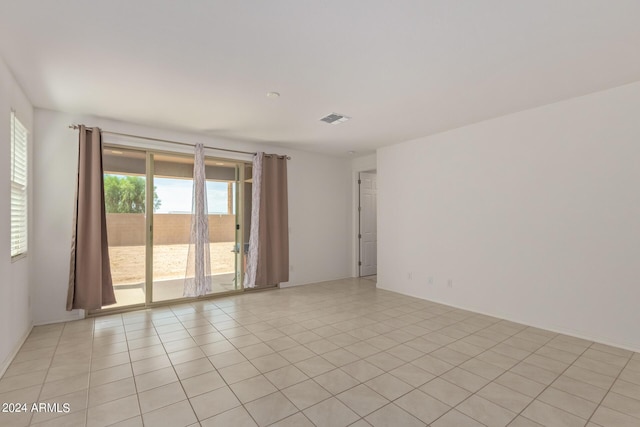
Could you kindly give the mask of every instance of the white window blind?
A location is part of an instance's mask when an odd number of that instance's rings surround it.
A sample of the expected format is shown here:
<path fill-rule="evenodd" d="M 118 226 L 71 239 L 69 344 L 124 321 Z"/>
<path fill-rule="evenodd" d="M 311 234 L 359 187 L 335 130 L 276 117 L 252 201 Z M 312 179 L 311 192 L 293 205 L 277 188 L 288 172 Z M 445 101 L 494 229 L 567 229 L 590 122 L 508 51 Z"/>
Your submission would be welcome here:
<path fill-rule="evenodd" d="M 27 253 L 27 226 L 28 222 L 27 217 L 27 178 L 28 174 L 27 137 L 27 130 L 16 117 L 14 112 L 11 112 L 11 165 L 10 169 L 11 193 L 11 258 Z"/>

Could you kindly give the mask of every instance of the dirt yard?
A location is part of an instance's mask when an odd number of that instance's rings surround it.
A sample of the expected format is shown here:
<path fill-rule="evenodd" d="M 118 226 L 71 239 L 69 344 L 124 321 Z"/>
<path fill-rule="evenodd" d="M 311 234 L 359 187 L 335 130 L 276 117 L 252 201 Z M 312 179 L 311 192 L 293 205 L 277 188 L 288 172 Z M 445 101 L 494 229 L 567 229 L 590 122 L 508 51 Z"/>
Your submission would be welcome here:
<path fill-rule="evenodd" d="M 144 282 L 145 272 L 145 246 L 121 246 L 119 247 L 110 247 L 109 251 L 113 281 L 114 285 L 133 284 Z M 185 278 L 187 254 L 189 245 L 183 244 L 179 245 L 158 245 L 153 247 L 154 261 L 153 279 L 158 280 Z M 211 274 L 234 272 L 235 264 L 235 254 L 232 250 L 235 242 L 218 242 L 210 244 L 210 252 L 212 263 Z"/>

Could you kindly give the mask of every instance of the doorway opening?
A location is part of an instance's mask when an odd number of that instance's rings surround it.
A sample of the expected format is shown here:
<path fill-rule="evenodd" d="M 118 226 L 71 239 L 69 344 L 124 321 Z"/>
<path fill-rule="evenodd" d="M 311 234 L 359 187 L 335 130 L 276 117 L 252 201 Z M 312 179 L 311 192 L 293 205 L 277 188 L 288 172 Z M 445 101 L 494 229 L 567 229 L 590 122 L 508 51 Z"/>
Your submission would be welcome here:
<path fill-rule="evenodd" d="M 358 183 L 358 238 L 359 246 L 358 275 L 360 277 L 377 281 L 377 176 L 376 171 L 359 172 Z"/>

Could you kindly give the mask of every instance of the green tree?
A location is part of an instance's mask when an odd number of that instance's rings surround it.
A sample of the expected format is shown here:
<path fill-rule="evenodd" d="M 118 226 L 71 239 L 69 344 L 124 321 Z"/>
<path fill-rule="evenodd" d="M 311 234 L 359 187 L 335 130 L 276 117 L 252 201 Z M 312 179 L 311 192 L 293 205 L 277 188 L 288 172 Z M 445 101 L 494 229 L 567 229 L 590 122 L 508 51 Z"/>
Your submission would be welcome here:
<path fill-rule="evenodd" d="M 104 178 L 105 200 L 106 213 L 145 213 L 145 179 L 141 177 L 131 176 L 105 175 Z M 153 205 L 155 212 L 161 205 L 161 199 L 160 201 L 154 186 Z"/>

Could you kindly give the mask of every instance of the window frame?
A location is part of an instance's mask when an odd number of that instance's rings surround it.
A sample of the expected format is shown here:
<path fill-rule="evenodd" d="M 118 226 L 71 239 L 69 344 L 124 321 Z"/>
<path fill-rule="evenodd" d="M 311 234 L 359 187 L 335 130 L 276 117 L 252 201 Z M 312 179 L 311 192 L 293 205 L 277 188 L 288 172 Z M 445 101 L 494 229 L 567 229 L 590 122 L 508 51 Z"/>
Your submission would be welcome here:
<path fill-rule="evenodd" d="M 28 214 L 28 201 L 29 167 L 28 130 L 18 118 L 15 111 L 11 109 L 10 118 L 10 167 L 9 172 L 10 184 L 10 254 L 12 262 L 16 261 L 27 256 L 28 250 L 28 237 L 29 233 Z M 16 214 L 13 210 L 13 205 L 19 203 Z"/>

